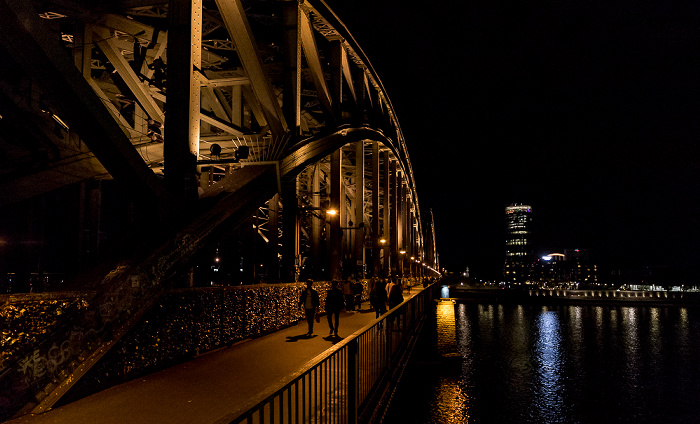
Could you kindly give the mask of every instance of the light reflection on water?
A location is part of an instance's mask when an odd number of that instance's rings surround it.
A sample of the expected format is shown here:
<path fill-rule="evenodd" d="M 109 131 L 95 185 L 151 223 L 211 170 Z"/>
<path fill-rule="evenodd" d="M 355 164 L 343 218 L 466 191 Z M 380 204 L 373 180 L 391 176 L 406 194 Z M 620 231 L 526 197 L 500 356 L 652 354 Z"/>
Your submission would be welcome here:
<path fill-rule="evenodd" d="M 436 316 L 438 340 L 437 347 L 440 354 L 444 356 L 448 356 L 457 353 L 456 342 L 455 308 L 455 303 L 449 300 L 445 301 L 440 301 L 437 305 Z"/>
<path fill-rule="evenodd" d="M 639 339 L 637 314 L 638 310 L 634 307 L 623 307 L 621 309 L 624 332 L 624 344 L 625 368 L 629 384 L 635 387 L 639 385 L 639 374 L 642 370 L 640 366 L 641 364 Z"/>
<path fill-rule="evenodd" d="M 537 320 L 537 338 L 535 344 L 535 360 L 537 372 L 537 378 L 534 390 L 535 406 L 537 410 L 534 416 L 543 418 L 548 422 L 563 422 L 560 413 L 565 409 L 561 391 L 560 382 L 562 362 L 560 326 L 558 311 L 542 311 Z"/>
<path fill-rule="evenodd" d="M 457 378 L 442 377 L 438 380 L 437 391 L 430 409 L 435 412 L 434 416 L 440 416 L 440 421 L 432 421 L 436 423 L 453 424 L 467 424 L 470 422 L 469 417 L 469 396 L 462 388 Z"/>
<path fill-rule="evenodd" d="M 529 305 L 501 305 L 441 302 L 437 307 L 437 319 L 430 331 L 425 333 L 408 371 L 408 384 L 402 381 L 399 391 L 400 412 L 395 410 L 385 423 L 619 423 L 700 423 L 700 313 L 698 309 L 669 307 L 573 306 L 540 307 Z M 445 354 L 458 352 L 458 359 Z"/>

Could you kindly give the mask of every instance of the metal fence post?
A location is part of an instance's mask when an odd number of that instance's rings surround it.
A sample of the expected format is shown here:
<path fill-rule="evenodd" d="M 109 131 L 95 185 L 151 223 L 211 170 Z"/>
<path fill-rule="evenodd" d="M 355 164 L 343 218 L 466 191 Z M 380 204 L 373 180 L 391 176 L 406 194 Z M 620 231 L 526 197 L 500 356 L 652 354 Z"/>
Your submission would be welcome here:
<path fill-rule="evenodd" d="M 358 366 L 358 342 L 356 337 L 347 345 L 348 349 L 347 372 L 347 382 L 348 404 L 348 424 L 357 424 L 357 404 L 358 376 L 357 370 Z"/>

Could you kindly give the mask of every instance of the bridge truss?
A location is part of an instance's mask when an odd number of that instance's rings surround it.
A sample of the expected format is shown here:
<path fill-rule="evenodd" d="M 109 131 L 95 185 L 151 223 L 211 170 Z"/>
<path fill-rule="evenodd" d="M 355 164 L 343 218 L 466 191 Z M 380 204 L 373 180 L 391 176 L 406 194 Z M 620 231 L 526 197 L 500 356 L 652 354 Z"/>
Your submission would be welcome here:
<path fill-rule="evenodd" d="M 169 284 L 191 280 L 192 261 L 226 237 L 253 234 L 242 242 L 244 251 L 259 252 L 246 260 L 252 271 L 241 272 L 240 282 L 261 282 L 256 269 L 264 269 L 265 282 L 280 282 L 382 276 L 428 276 L 438 268 L 432 220 L 423 222 L 406 144 L 393 107 L 375 71 L 343 23 L 322 0 L 116 0 L 103 2 L 0 0 L 0 212 L 13 212 L 55 197 L 65 215 L 75 222 L 75 243 L 64 250 L 75 273 L 80 270 L 82 288 L 95 289 L 90 309 L 102 311 L 90 330 L 102 329 L 107 321 L 115 332 L 98 344 L 84 340 L 61 369 L 52 370 L 47 377 L 30 379 L 24 412 L 46 410 L 142 316 Z M 122 214 L 130 226 L 130 247 L 100 254 L 103 214 L 114 213 L 102 199 L 102 184 L 117 183 Z M 0 368 L 5 382 L 16 377 L 17 365 L 36 352 L 4 358 Z M 68 325 L 37 347 L 40 353 L 68 340 L 76 329 Z M 30 264 L 43 273 L 47 261 Z M 38 219 L 27 218 L 23 225 L 31 228 Z M 43 207 L 37 212 L 42 218 L 51 215 Z M 10 254 L 1 265 L 9 270 Z M 99 309 L 106 303 L 119 306 Z M 18 255 L 35 253 L 22 249 Z"/>

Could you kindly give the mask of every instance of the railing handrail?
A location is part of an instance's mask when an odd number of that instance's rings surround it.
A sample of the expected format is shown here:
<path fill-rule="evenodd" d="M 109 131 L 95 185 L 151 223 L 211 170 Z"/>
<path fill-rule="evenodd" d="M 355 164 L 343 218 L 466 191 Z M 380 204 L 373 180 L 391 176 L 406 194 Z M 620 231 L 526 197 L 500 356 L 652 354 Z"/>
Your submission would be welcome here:
<path fill-rule="evenodd" d="M 357 344 L 358 339 L 373 328 L 384 321 L 391 320 L 404 313 L 407 305 L 412 302 L 419 302 L 422 293 L 427 291 L 433 284 L 417 292 L 413 295 L 404 299 L 401 303 L 366 325 L 351 334 L 325 351 L 306 362 L 300 369 L 289 376 L 285 381 L 271 387 L 253 398 L 248 402 L 231 413 L 216 421 L 216 424 L 224 424 L 236 422 L 240 422 L 262 408 L 296 384 L 304 377 L 308 375 L 332 357 L 353 344 Z M 358 400 L 358 406 L 363 400 Z"/>

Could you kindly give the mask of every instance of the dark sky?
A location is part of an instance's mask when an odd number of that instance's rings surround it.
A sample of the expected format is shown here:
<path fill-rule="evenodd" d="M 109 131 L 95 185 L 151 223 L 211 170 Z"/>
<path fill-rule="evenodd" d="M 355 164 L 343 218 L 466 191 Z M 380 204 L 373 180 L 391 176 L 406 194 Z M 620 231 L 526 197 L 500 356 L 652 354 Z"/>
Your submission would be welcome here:
<path fill-rule="evenodd" d="M 331 0 L 327 1 L 354 36 L 379 75 L 396 110 L 412 160 L 422 210 L 434 209 L 442 265 L 455 272 L 469 266 L 476 278 L 499 278 L 504 251 L 503 222 L 504 207 L 513 201 L 533 206 L 538 249 L 545 253 L 571 248 L 587 248 L 605 270 L 618 266 L 671 266 L 683 268 L 699 267 L 700 165 L 699 129 L 700 109 L 700 3 L 688 1 L 556 1 L 470 0 L 462 2 L 406 2 L 378 0 Z"/>

